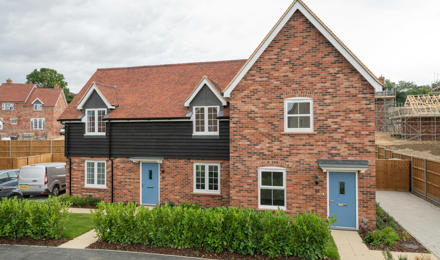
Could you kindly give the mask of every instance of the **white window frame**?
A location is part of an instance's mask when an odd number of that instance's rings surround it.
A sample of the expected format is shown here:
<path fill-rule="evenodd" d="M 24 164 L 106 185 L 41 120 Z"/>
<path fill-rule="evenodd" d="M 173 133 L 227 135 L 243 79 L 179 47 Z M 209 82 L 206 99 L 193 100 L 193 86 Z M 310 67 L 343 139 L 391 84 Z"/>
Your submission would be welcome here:
<path fill-rule="evenodd" d="M 276 209 L 286 210 L 286 203 L 287 205 L 286 196 L 287 192 L 286 185 L 286 170 L 285 168 L 277 167 L 260 167 L 258 170 L 258 205 L 259 209 L 263 209 L 278 210 Z M 262 188 L 273 189 L 284 190 L 284 206 L 261 205 L 261 199 L 260 201 L 261 195 L 261 190 Z M 275 172 L 282 172 L 283 174 L 283 186 L 263 186 L 262 183 L 262 172 L 266 172 L 264 171 Z"/>
<path fill-rule="evenodd" d="M 107 185 L 106 177 L 107 179 L 107 174 L 106 161 L 104 160 L 85 160 L 84 165 L 84 170 L 85 168 L 84 175 L 84 187 L 91 188 L 107 188 L 106 183 Z M 93 163 L 94 165 L 94 184 L 88 184 L 87 181 L 87 164 L 89 163 Z M 97 168 L 98 163 L 104 163 L 104 174 L 105 172 L 104 180 L 104 184 L 97 184 L 98 178 L 98 166 Z"/>
<path fill-rule="evenodd" d="M 221 192 L 221 170 L 220 163 L 194 163 L 193 166 L 193 192 L 196 193 L 216 194 L 220 194 Z M 209 166 L 217 166 L 218 168 L 218 190 L 209 190 Z M 196 167 L 199 165 L 204 165 L 205 167 L 205 189 L 196 189 Z"/>
<path fill-rule="evenodd" d="M 313 104 L 313 100 L 312 98 L 304 97 L 294 97 L 290 98 L 286 98 L 284 101 L 284 132 L 291 133 L 313 133 L 314 131 L 314 126 L 313 121 L 314 123 Z M 310 114 L 300 114 L 290 115 L 293 116 L 309 116 L 310 118 L 310 127 L 306 128 L 289 128 L 288 125 L 288 104 L 291 103 L 304 103 L 306 102 L 310 104 Z"/>
<path fill-rule="evenodd" d="M 3 120 L 3 118 L 0 118 L 0 130 L 3 130 L 4 125 Z"/>
<path fill-rule="evenodd" d="M 16 125 L 18 122 L 18 118 L 14 117 L 11 117 L 10 120 L 10 124 L 12 125 Z M 14 124 L 13 119 L 15 119 L 15 123 Z"/>
<path fill-rule="evenodd" d="M 85 112 L 85 135 L 98 136 L 104 136 L 106 135 L 106 131 L 102 132 L 98 132 L 98 111 L 104 111 L 106 116 L 107 114 L 107 109 L 100 108 L 98 109 L 86 109 Z M 88 129 L 88 111 L 94 111 L 95 117 L 95 131 L 93 132 L 89 132 Z M 105 120 L 104 123 L 106 124 Z M 107 130 L 107 125 L 106 128 Z"/>
<path fill-rule="evenodd" d="M 45 128 L 45 118 L 31 118 L 30 121 L 30 129 L 33 130 L 44 130 Z M 38 128 L 34 128 L 33 125 L 33 121 L 35 120 L 42 120 L 42 128 L 36 127 Z M 40 123 L 37 123 L 37 127 L 38 125 Z"/>
<path fill-rule="evenodd" d="M 6 111 L 10 111 L 15 110 L 15 106 L 14 103 L 6 102 L 7 103 L 2 103 L 2 110 Z M 7 104 L 8 105 L 12 107 L 12 109 L 6 109 Z"/>
<path fill-rule="evenodd" d="M 193 131 L 193 135 L 204 135 L 202 136 L 210 135 L 217 136 L 219 135 L 219 131 L 220 125 L 219 126 L 219 121 L 217 118 L 217 131 L 215 132 L 209 132 L 208 129 L 209 124 L 208 115 L 208 109 L 211 108 L 216 108 L 217 110 L 217 116 L 221 108 L 218 106 L 194 106 L 193 109 Z M 195 114 L 196 108 L 204 108 L 205 112 L 204 119 L 204 127 L 205 131 L 201 132 L 199 131 L 198 133 L 196 130 L 196 112 Z"/>
<path fill-rule="evenodd" d="M 33 110 L 36 111 L 42 111 L 43 104 L 39 103 L 34 103 L 33 106 Z"/>

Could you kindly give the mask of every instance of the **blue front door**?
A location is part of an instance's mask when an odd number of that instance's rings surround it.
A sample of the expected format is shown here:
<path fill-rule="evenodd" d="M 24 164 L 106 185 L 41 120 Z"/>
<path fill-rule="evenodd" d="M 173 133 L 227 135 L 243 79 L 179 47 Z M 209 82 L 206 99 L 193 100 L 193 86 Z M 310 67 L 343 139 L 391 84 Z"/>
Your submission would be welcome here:
<path fill-rule="evenodd" d="M 159 168 L 157 163 L 142 163 L 142 204 L 145 204 L 154 205 L 158 204 L 159 191 L 158 168 Z"/>
<path fill-rule="evenodd" d="M 335 217 L 336 221 L 333 225 L 333 227 L 356 229 L 356 202 L 357 198 L 356 189 L 356 174 L 353 172 L 329 172 L 329 215 Z"/>

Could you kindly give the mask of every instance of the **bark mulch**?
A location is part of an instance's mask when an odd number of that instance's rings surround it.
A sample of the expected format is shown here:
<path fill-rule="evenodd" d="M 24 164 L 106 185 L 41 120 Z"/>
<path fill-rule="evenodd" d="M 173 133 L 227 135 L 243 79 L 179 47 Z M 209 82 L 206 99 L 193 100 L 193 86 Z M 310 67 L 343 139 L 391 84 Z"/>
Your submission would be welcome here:
<path fill-rule="evenodd" d="M 256 259 L 260 260 L 267 259 L 289 259 L 296 260 L 301 258 L 294 257 L 290 257 L 270 258 L 266 256 L 256 255 L 252 256 L 233 253 L 228 252 L 216 253 L 207 252 L 203 250 L 187 248 L 188 249 L 177 249 L 166 247 L 158 247 L 140 244 L 133 244 L 125 245 L 118 243 L 110 243 L 98 241 L 88 246 L 88 248 L 93 249 L 102 249 L 113 250 L 130 251 L 162 254 L 184 256 L 193 257 L 197 257 L 215 259 L 232 259 L 241 260 Z"/>
<path fill-rule="evenodd" d="M 400 230 L 396 230 L 396 231 L 401 239 L 395 242 L 396 243 L 392 246 L 383 245 L 373 246 L 364 241 L 366 237 L 368 232 L 373 230 L 359 229 L 359 233 L 365 243 L 370 250 L 378 250 L 382 251 L 386 249 L 387 247 L 390 251 L 403 252 L 425 253 L 429 253 L 429 251 L 413 237 L 402 228 Z M 410 244 L 418 246 L 418 248 L 416 249 L 409 248 L 401 245 L 403 244 Z M 405 241 L 404 239 L 403 241 L 402 237 L 406 237 Z"/>
<path fill-rule="evenodd" d="M 47 246 L 58 246 L 70 240 L 70 239 L 66 238 L 54 239 L 39 239 L 25 238 L 27 237 L 13 239 L 11 238 L 0 237 L 0 244 L 21 245 L 26 245 Z"/>

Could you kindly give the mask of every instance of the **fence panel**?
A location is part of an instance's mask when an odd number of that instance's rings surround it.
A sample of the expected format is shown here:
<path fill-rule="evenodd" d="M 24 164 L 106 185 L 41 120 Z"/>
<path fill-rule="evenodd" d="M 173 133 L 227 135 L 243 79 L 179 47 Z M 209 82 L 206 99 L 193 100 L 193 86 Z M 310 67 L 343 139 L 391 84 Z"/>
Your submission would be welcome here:
<path fill-rule="evenodd" d="M 427 161 L 427 175 L 426 180 L 427 178 L 427 183 L 426 188 L 427 186 L 427 197 L 429 198 L 440 202 L 440 163 L 438 162 L 431 161 Z"/>
<path fill-rule="evenodd" d="M 30 155 L 30 141 L 24 140 L 15 140 L 11 142 L 11 157 L 22 157 Z"/>
<path fill-rule="evenodd" d="M 51 153 L 50 144 L 51 141 L 49 140 L 35 140 L 37 141 L 32 141 L 32 150 L 31 148 L 32 155 L 37 155 L 42 154 Z"/>
<path fill-rule="evenodd" d="M 410 191 L 410 161 L 406 160 L 376 160 L 376 188 L 379 190 L 405 191 L 407 192 Z"/>
<path fill-rule="evenodd" d="M 413 174 L 412 178 L 413 184 L 413 191 L 418 193 L 425 194 L 425 160 L 420 158 L 413 158 L 413 163 L 412 168 Z"/>
<path fill-rule="evenodd" d="M 0 170 L 8 169 L 12 169 L 13 167 L 12 162 L 12 158 L 7 157 L 3 157 L 1 158 L 0 159 Z"/>
<path fill-rule="evenodd" d="M 66 156 L 65 158 L 63 154 L 52 154 L 52 162 L 66 162 Z"/>

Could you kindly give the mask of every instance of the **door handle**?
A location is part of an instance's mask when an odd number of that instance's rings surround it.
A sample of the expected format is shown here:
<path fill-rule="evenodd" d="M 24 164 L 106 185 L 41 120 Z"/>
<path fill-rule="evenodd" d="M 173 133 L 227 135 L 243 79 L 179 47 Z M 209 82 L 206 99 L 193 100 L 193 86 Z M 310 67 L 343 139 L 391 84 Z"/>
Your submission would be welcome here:
<path fill-rule="evenodd" d="M 344 207 L 348 205 L 345 203 L 338 203 L 338 206 Z"/>
<path fill-rule="evenodd" d="M 155 187 L 151 186 L 147 186 L 147 188 L 150 188 L 151 189 Z"/>

